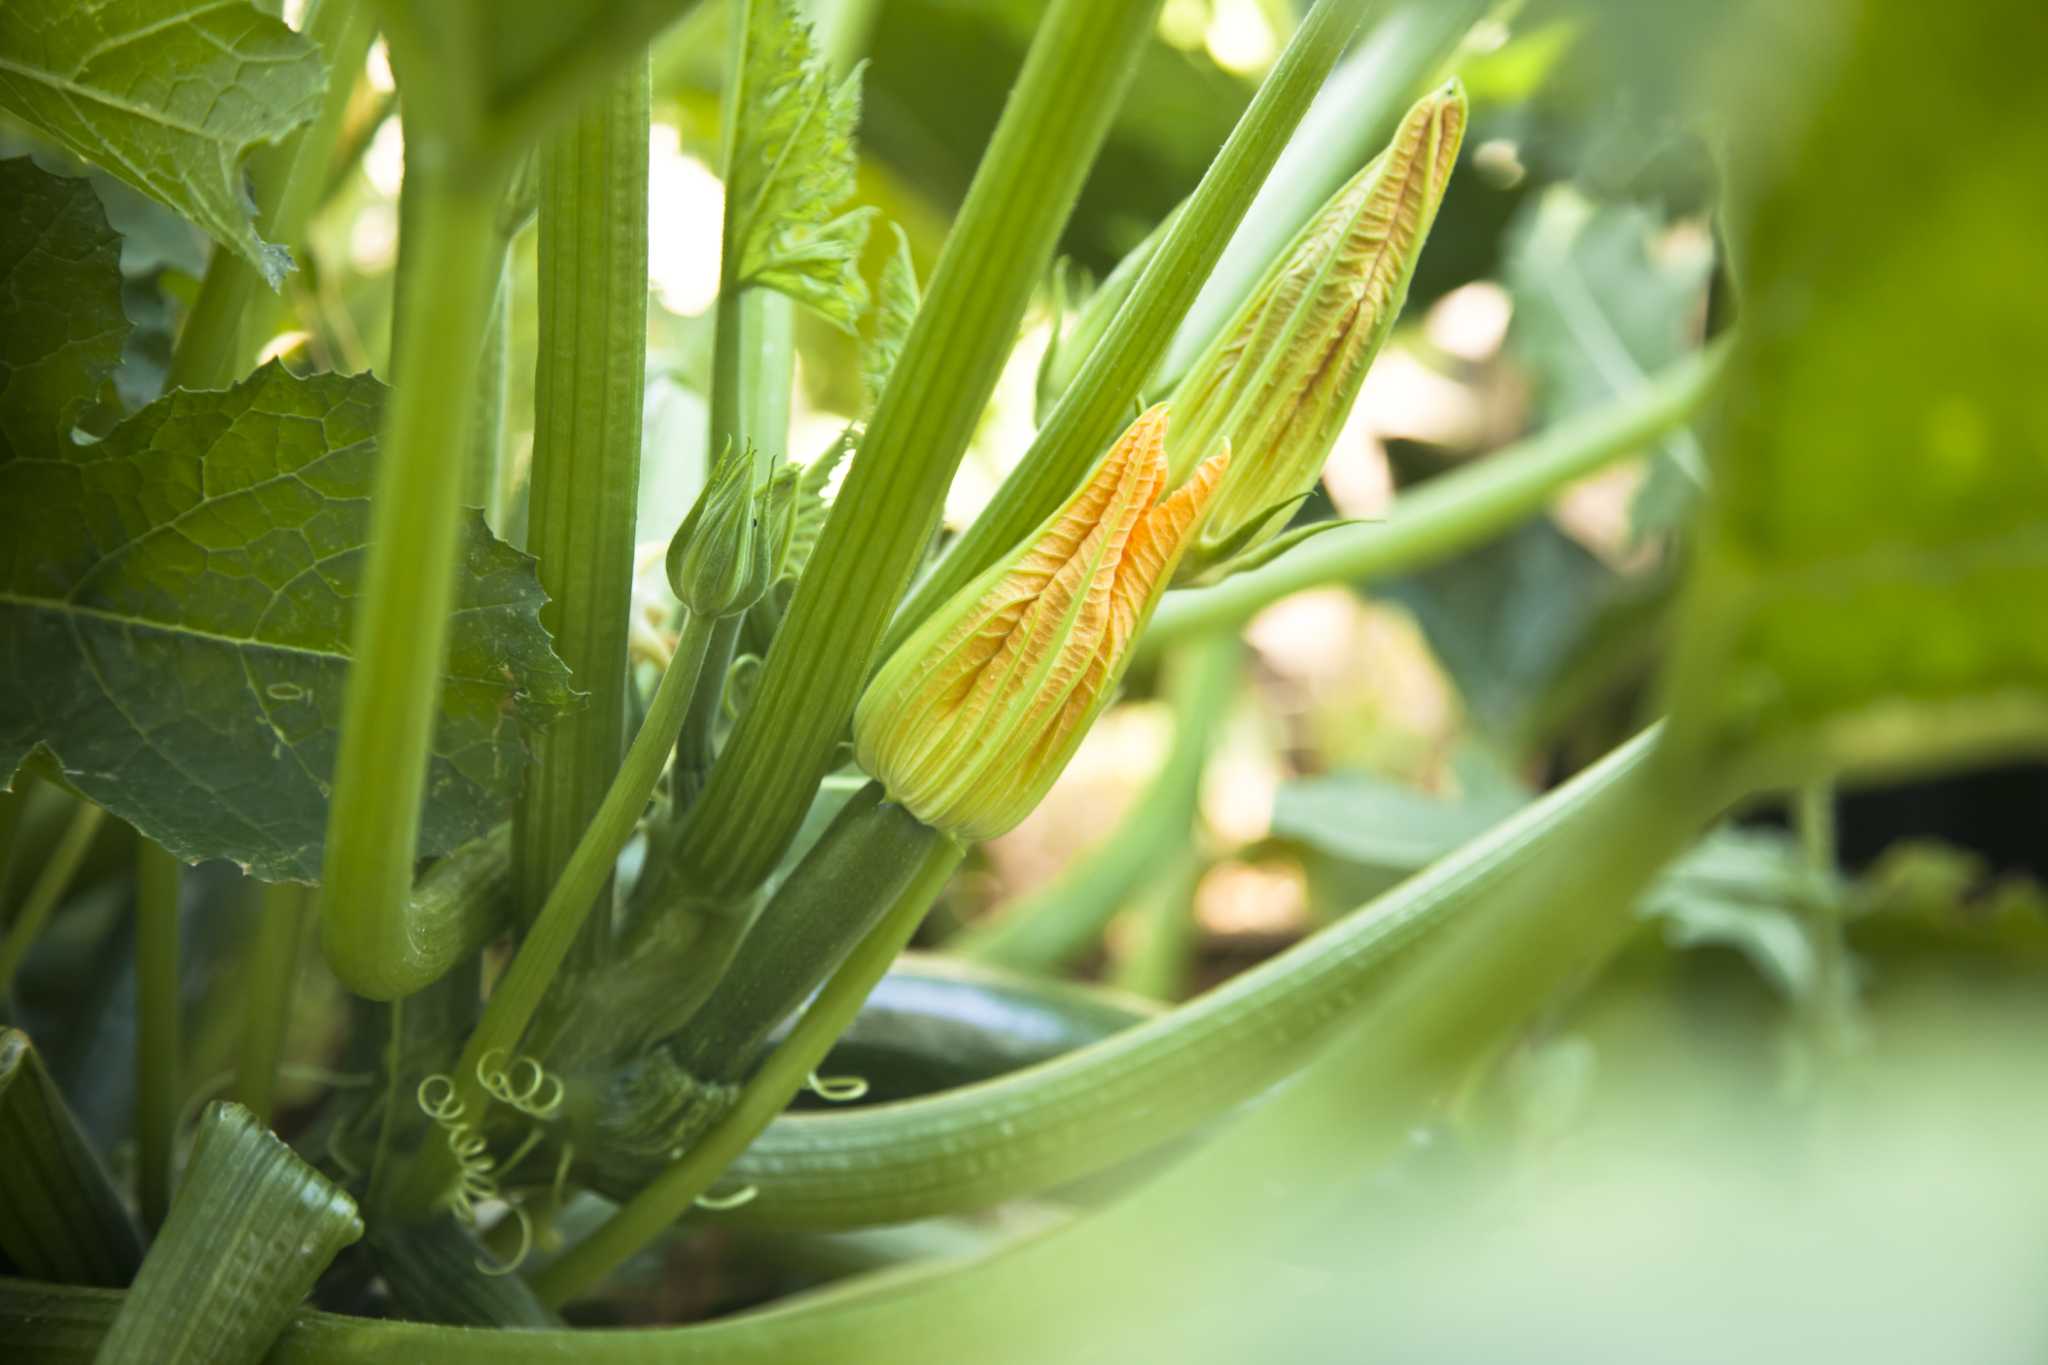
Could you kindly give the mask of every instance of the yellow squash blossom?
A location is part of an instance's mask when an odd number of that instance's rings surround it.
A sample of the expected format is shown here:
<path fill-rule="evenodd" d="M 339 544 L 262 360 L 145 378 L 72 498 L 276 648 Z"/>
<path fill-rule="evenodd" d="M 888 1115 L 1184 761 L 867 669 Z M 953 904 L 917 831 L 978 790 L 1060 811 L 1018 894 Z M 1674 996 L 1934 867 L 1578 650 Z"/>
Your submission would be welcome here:
<path fill-rule="evenodd" d="M 1282 529 L 1295 501 L 1313 488 L 1371 364 L 1405 302 L 1410 280 L 1450 178 L 1465 128 L 1468 102 L 1456 80 L 1423 97 L 1407 112 L 1386 149 L 1333 196 L 1272 265 L 1245 303 L 1181 382 L 1171 401 L 1181 420 L 1168 450 L 1176 474 L 1217 448 L 1229 447 L 1240 455 L 1216 501 L 1187 567 L 1199 573 L 1250 548 Z"/>
<path fill-rule="evenodd" d="M 900 647 L 871 682 L 854 716 L 857 759 L 898 802 L 927 824 L 971 840 L 1006 832 L 1029 813 L 1062 770 L 1121 675 L 1131 647 L 1229 467 L 1227 449 L 1211 457 L 1171 494 L 1164 445 L 1168 410 L 1163 404 L 1145 413 L 1123 434 L 1088 482 L 1019 547 L 956 594 Z"/>

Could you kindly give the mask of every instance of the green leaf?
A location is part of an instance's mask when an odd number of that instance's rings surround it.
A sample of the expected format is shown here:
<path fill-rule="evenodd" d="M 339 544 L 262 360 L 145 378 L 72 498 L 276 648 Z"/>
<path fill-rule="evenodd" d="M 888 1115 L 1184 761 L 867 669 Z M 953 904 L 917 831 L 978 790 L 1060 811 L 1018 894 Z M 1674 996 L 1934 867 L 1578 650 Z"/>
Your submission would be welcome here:
<path fill-rule="evenodd" d="M 1617 575 L 1546 518 L 1537 518 L 1460 557 L 1388 584 L 1381 591 L 1413 612 L 1432 649 L 1453 680 L 1473 720 L 1492 739 L 1516 745 L 1526 738 L 1530 722 L 1587 637 L 1601 610 L 1616 595 Z"/>
<path fill-rule="evenodd" d="M 369 376 L 296 378 L 274 363 L 226 392 L 175 392 L 118 426 L 104 442 L 0 461 L 0 659 L 0 777 L 10 778 L 33 749 L 46 748 L 71 785 L 185 859 L 228 857 L 262 878 L 309 880 L 318 874 L 355 594 L 364 551 L 382 386 Z M 464 529 L 461 584 L 429 777 L 421 853 L 446 852 L 501 820 L 527 763 L 521 731 L 563 712 L 575 697 L 536 617 L 542 598 L 530 559 L 493 539 L 473 510 Z"/>
<path fill-rule="evenodd" d="M 735 126 L 728 163 L 728 248 L 737 262 L 730 285 L 756 284 L 784 292 L 850 333 L 869 300 L 857 266 L 874 209 L 838 210 L 853 193 L 857 160 L 853 139 L 860 112 L 859 71 L 834 87 L 792 0 L 751 0 Z"/>
<path fill-rule="evenodd" d="M 1742 954 L 1788 1000 L 1802 1000 L 1815 988 L 1817 968 L 1812 938 L 1806 920 L 1816 895 L 1825 894 L 1839 901 L 1845 890 L 1833 879 L 1820 880 L 1793 839 L 1771 830 L 1747 830 L 1731 826 L 1713 832 L 1654 884 L 1641 903 L 1639 914 L 1662 923 L 1667 943 L 1679 950 L 1710 945 L 1730 948 Z"/>
<path fill-rule="evenodd" d="M 1846 53 L 1797 48 L 1841 33 L 1798 7 L 1771 9 L 1777 46 L 1839 71 L 1803 128 L 1773 117 L 1731 164 L 1767 166 L 1778 178 L 1741 197 L 1754 207 L 1744 239 L 1744 326 L 1713 466 L 1714 489 L 1687 600 L 1672 692 L 1673 734 L 1702 759 L 1734 763 L 1737 780 L 1778 784 L 1813 774 L 1891 772 L 2048 747 L 2048 641 L 2040 611 L 2048 596 L 2048 405 L 2041 400 L 2040 359 L 2048 340 L 2037 291 L 2025 286 L 2040 256 L 2036 224 L 2048 219 L 2048 179 L 2013 169 L 2048 164 L 2048 112 L 2031 58 L 2048 39 L 2048 11 L 2017 6 L 1874 9 L 1849 31 Z"/>
<path fill-rule="evenodd" d="M 0 334 L 0 463 L 67 443 L 75 416 L 97 393 L 118 362 L 130 327 L 121 305 L 120 238 L 112 231 L 89 182 L 47 174 L 24 157 L 0 162 L 0 203 L 9 206 L 0 220 L 0 314 L 7 322 Z"/>
<path fill-rule="evenodd" d="M 1666 239 L 1668 225 L 1641 206 L 1596 204 L 1569 185 L 1554 185 L 1528 207 L 1507 241 L 1505 272 L 1516 302 L 1509 344 L 1536 379 L 1540 411 L 1546 424 L 1626 394 L 1693 347 L 1703 314 L 1705 291 L 1713 260 L 1702 233 L 1696 248 L 1686 238 Z M 1704 456 L 1692 431 L 1682 426 L 1664 438 L 1634 509 L 1639 533 L 1677 525 L 1688 511 L 1704 475 Z"/>
<path fill-rule="evenodd" d="M 897 247 L 884 263 L 879 280 L 879 297 L 870 337 L 862 352 L 862 367 L 865 392 L 870 409 L 878 402 L 914 322 L 920 299 L 918 283 L 907 236 L 899 224 L 890 223 Z"/>
<path fill-rule="evenodd" d="M 134 0 L 121 4 L 77 4 L 67 0 L 13 0 L 0 11 L 0 104 L 64 146 L 182 213 L 259 270 L 274 287 L 293 266 L 288 250 L 257 237 L 241 178 L 241 162 L 255 145 L 275 142 L 317 113 L 328 74 L 316 48 L 272 14 L 233 0 Z"/>

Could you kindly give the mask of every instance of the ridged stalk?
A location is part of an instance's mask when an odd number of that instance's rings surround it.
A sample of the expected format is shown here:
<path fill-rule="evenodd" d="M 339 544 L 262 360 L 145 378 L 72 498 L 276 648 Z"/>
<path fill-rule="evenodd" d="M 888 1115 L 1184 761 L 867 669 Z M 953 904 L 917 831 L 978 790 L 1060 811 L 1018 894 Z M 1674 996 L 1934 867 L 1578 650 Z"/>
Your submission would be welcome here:
<path fill-rule="evenodd" d="M 536 769 L 514 812 L 514 869 L 523 919 L 537 914 L 606 793 L 624 752 L 630 663 L 627 651 L 639 479 L 646 337 L 650 83 L 643 59 L 546 145 L 541 157 L 539 224 L 539 353 L 527 544 L 549 600 L 540 617 L 588 702 L 534 740 Z M 598 914 L 588 944 L 602 944 L 610 915 Z M 596 898 L 608 908 L 609 885 Z"/>
<path fill-rule="evenodd" d="M 353 1201 L 237 1105 L 215 1102 L 202 1119 L 190 1166 L 162 1232 L 154 1243 L 95 1358 L 99 1365 L 256 1365 L 337 1252 L 362 1235 Z"/>
<path fill-rule="evenodd" d="M 951 480 L 1079 188 L 1136 69 L 1136 54 L 1149 36 L 1159 0 L 1056 0 L 1044 19 L 948 242 L 905 346 L 771 650 L 755 700 L 736 728 L 678 845 L 678 870 L 691 889 L 726 896 L 753 888 L 769 873 L 800 825 L 877 654 L 887 622 L 925 550 Z"/>

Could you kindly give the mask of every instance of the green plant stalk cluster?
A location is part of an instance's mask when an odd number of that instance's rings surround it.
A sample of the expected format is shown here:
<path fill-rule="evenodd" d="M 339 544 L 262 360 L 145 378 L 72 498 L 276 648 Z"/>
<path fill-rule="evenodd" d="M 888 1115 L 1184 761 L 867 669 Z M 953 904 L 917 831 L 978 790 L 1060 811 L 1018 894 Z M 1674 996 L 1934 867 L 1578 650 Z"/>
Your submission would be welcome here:
<path fill-rule="evenodd" d="M 1125 421 L 1207 274 L 1359 22 L 1360 10 L 1351 0 L 1320 0 L 1299 27 L 1201 181 L 1149 259 L 1112 323 L 1037 434 L 1031 447 L 985 509 L 899 609 L 884 642 L 884 654 L 895 650 L 926 617 L 1015 545 L 1069 496 Z"/>
<path fill-rule="evenodd" d="M 946 944 L 949 951 L 971 959 L 1024 971 L 1051 971 L 1086 948 L 1133 895 L 1164 866 L 1185 855 L 1198 807 L 1201 779 L 1215 735 L 1235 694 L 1242 648 L 1234 635 L 1223 633 L 1185 642 L 1164 665 L 1175 718 L 1174 742 L 1160 771 L 1134 801 L 1120 824 L 1047 886 L 965 929 Z"/>
<path fill-rule="evenodd" d="M 893 610 L 925 550 L 950 481 L 1082 180 L 1128 86 L 1158 7 L 1156 0 L 1055 0 L 1040 28 L 930 284 L 922 307 L 766 662 L 758 695 L 742 716 L 678 844 L 676 867 L 692 890 L 723 897 L 749 891 L 768 874 L 797 830 L 848 721 Z"/>
<path fill-rule="evenodd" d="M 1359 1168 L 1362 1151 L 1383 1157 L 1396 1149 L 1440 1078 L 1482 1062 L 1558 989 L 1627 934 L 1635 892 L 1726 794 L 1672 781 L 1647 734 L 1381 900 L 1357 918 L 1374 923 L 1375 956 L 1390 967 L 1364 1009 L 1315 998 L 1296 1002 L 1289 1021 L 1240 1019 L 1224 1031 L 1232 1074 L 1241 1064 L 1261 1090 L 1305 1052 L 1321 1054 L 1304 1079 L 1125 1200 L 982 1259 L 880 1277 L 764 1313 L 656 1332 L 465 1336 L 449 1329 L 308 1315 L 287 1331 L 272 1359 L 318 1365 L 410 1356 L 515 1365 L 569 1348 L 590 1360 L 636 1365 L 687 1351 L 694 1361 L 854 1362 L 896 1358 L 910 1337 L 942 1356 L 957 1350 L 1006 1361 L 1062 1358 L 1113 1311 L 1187 1300 L 1191 1247 L 1219 1245 L 1253 1256 L 1312 1192 Z M 114 1296 L 6 1283 L 0 1311 L 54 1343 L 93 1341 Z M 580 1248 L 541 1277 L 544 1296 L 566 1298 L 667 1225 L 704 1187 L 675 1168 L 677 1194 L 601 1255 Z M 1213 1034 L 1178 1050 L 1163 1093 L 1209 1090 Z M 1149 1110 L 1106 1105 L 1118 1124 Z"/>
<path fill-rule="evenodd" d="M 553 724 L 534 741 L 536 769 L 514 812 L 514 867 L 522 919 L 537 914 L 613 780 L 625 747 L 630 662 L 627 647 L 634 567 L 646 345 L 650 75 L 644 60 L 615 80 L 575 121 L 549 139 L 539 158 L 539 354 L 527 545 L 550 600 L 540 617 L 587 702 L 582 710 Z M 608 938 L 609 913 L 599 913 L 585 942 L 596 952 Z"/>
<path fill-rule="evenodd" d="M 639 730 L 604 797 L 503 977 L 499 980 L 452 1073 L 455 1103 L 470 1122 L 480 1120 L 488 1102 L 480 1067 L 492 1053 L 513 1051 L 574 945 L 599 894 L 609 882 L 616 859 L 639 822 L 672 749 L 703 661 L 714 620 L 691 614 Z M 444 1199 L 454 1172 L 453 1156 L 445 1144 L 431 1141 L 416 1156 L 397 1195 L 403 1209 L 424 1217 Z"/>
<path fill-rule="evenodd" d="M 921 826 L 923 846 L 909 860 L 909 876 L 873 929 L 837 969 L 787 1037 L 743 1087 L 731 1111 L 603 1225 L 534 1278 L 534 1287 L 544 1301 L 557 1305 L 585 1291 L 635 1253 L 660 1237 L 710 1188 L 731 1161 L 788 1105 L 854 1018 L 861 1005 L 906 945 L 958 864 L 965 850 L 947 835 Z"/>

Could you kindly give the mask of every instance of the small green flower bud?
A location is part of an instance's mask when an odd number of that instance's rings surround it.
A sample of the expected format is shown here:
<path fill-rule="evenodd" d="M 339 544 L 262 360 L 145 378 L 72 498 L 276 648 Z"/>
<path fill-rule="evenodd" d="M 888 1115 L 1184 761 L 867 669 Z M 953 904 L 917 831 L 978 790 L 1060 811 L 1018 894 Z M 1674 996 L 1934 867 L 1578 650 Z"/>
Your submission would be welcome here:
<path fill-rule="evenodd" d="M 765 593 L 778 573 L 788 534 L 765 523 L 774 482 L 757 494 L 752 485 L 753 451 L 736 455 L 729 439 L 701 493 L 670 543 L 666 564 L 670 583 L 679 600 L 694 614 L 711 619 L 743 612 Z"/>
<path fill-rule="evenodd" d="M 1313 488 L 1369 368 L 1403 306 L 1417 261 L 1448 183 L 1466 124 L 1467 104 L 1461 84 L 1455 80 L 1419 100 L 1405 115 L 1388 147 L 1341 189 L 1300 232 L 1177 388 L 1171 400 L 1179 420 L 1167 454 L 1175 477 L 1227 444 L 1236 458 L 1183 569 L 1195 575 L 1245 552 L 1282 530 L 1294 504 Z"/>
<path fill-rule="evenodd" d="M 918 628 L 877 673 L 855 711 L 856 759 L 903 806 L 925 824 L 969 840 L 994 837 L 1020 822 L 1050 787 L 1109 698 L 1141 630 L 1228 468 L 1228 453 L 1215 455 L 1170 495 L 1163 446 L 1167 411 L 1162 404 L 1140 417 L 1118 441 L 1086 485 L 1011 553 L 967 585 Z"/>

